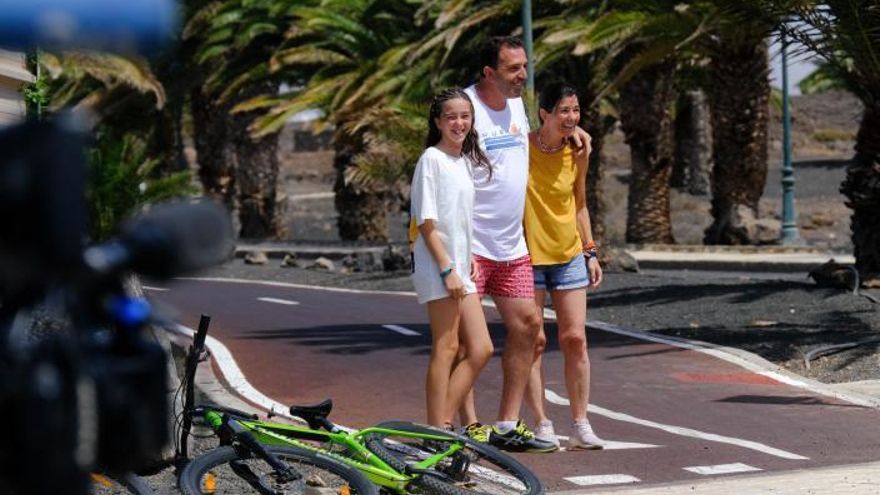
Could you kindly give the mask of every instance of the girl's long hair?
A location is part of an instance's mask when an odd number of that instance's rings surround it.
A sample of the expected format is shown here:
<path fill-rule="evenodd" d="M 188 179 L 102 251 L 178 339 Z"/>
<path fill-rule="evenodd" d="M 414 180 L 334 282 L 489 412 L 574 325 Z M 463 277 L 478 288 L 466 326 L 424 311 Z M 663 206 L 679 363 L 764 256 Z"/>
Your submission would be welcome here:
<path fill-rule="evenodd" d="M 479 139 L 474 126 L 474 106 L 467 94 L 460 88 L 454 87 L 442 91 L 432 98 L 428 119 L 428 133 L 425 148 L 434 146 L 440 142 L 442 135 L 434 120 L 441 116 L 444 103 L 455 98 L 460 98 L 468 102 L 471 112 L 471 126 L 462 145 L 462 154 L 470 160 L 474 167 L 485 167 L 488 171 L 490 179 L 492 174 L 492 167 L 488 158 L 479 145 Z"/>

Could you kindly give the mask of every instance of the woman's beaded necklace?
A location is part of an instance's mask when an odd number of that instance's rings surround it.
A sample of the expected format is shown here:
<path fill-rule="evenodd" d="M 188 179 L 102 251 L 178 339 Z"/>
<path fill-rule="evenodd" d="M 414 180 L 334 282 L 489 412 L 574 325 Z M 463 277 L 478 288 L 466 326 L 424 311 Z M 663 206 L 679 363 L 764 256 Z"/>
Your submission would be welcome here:
<path fill-rule="evenodd" d="M 545 144 L 542 139 L 542 134 L 541 129 L 539 129 L 536 136 L 536 140 L 538 145 L 542 152 L 547 153 L 554 153 L 560 151 L 567 144 L 567 140 L 563 139 L 561 143 L 555 147 L 551 147 Z"/>

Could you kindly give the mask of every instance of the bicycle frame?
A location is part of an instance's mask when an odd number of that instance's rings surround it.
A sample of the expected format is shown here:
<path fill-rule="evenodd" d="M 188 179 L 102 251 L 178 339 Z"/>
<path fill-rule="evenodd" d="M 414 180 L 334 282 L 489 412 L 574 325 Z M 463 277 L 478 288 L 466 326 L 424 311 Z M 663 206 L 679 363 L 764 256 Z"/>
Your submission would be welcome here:
<path fill-rule="evenodd" d="M 336 432 L 317 430 L 306 427 L 264 421 L 235 418 L 234 421 L 252 433 L 259 443 L 270 445 L 294 446 L 316 452 L 347 464 L 359 470 L 378 486 L 403 494 L 408 492 L 406 486 L 418 476 L 397 471 L 368 450 L 364 444 L 364 437 L 372 433 L 382 433 L 390 435 L 424 440 L 449 441 L 450 437 L 439 434 L 426 434 L 375 427 L 371 427 L 352 432 Z M 424 459 L 412 466 L 414 472 L 431 468 L 444 459 L 463 449 L 462 443 L 450 442 L 448 448 Z M 216 430 L 222 427 L 225 421 L 225 413 L 205 407 L 204 417 L 209 425 Z M 323 448 L 300 440 L 312 440 L 330 444 L 331 448 Z M 335 452 L 333 447 L 339 447 L 346 455 Z"/>

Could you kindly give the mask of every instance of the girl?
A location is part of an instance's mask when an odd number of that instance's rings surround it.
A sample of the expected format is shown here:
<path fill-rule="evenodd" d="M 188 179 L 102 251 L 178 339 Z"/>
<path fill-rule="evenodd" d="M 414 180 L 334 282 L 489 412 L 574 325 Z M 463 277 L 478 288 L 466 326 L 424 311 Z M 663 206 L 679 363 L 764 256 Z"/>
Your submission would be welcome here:
<path fill-rule="evenodd" d="M 473 128 L 474 109 L 469 98 L 460 88 L 446 89 L 433 98 L 428 119 L 429 130 L 425 150 L 417 163 L 411 187 L 411 216 L 418 227 L 418 235 L 413 246 L 414 262 L 413 282 L 421 304 L 426 303 L 432 336 L 432 348 L 426 382 L 427 422 L 436 426 L 451 428 L 453 416 L 481 370 L 492 355 L 493 348 L 474 282 L 475 276 L 471 255 L 472 228 L 471 223 L 474 199 L 473 167 L 486 167 L 491 172 L 489 161 L 479 147 L 477 134 Z"/>
<path fill-rule="evenodd" d="M 603 273 L 597 258 L 597 249 L 592 237 L 585 193 L 589 151 L 576 155 L 569 141 L 581 118 L 576 90 L 562 83 L 547 85 L 540 95 L 539 104 L 540 128 L 530 134 L 529 175 L 524 220 L 525 235 L 533 266 L 537 307 L 542 308 L 548 290 L 557 315 L 559 345 L 564 357 L 564 374 L 573 422 L 569 448 L 582 449 L 602 449 L 604 442 L 594 434 L 587 418 L 587 409 L 589 397 L 590 369 L 585 328 L 586 312 L 586 287 L 600 285 Z M 551 422 L 544 413 L 541 357 L 547 340 L 542 326 L 526 397 L 538 421 L 535 431 L 537 437 L 558 443 Z"/>

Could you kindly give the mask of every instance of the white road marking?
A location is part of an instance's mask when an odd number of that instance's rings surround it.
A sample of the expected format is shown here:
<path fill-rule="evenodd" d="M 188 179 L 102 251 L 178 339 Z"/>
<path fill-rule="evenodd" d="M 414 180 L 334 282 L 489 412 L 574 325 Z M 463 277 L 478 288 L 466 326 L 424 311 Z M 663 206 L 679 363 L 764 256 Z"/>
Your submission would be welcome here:
<path fill-rule="evenodd" d="M 660 423 L 635 417 L 630 415 L 609 410 L 593 404 L 589 404 L 589 412 L 620 421 L 636 424 L 647 427 L 659 429 L 677 435 L 733 445 L 761 452 L 769 455 L 792 460 L 807 460 L 810 458 L 762 444 L 757 442 L 705 432 L 693 429 Z M 545 389 L 545 396 L 548 401 L 557 405 L 568 406 L 570 401 L 549 389 Z"/>
<path fill-rule="evenodd" d="M 658 448 L 663 446 L 650 444 L 627 442 L 609 441 L 605 439 L 603 450 L 626 450 L 635 449 Z M 567 442 L 570 437 L 563 435 L 556 435 L 556 438 L 561 442 Z"/>
<path fill-rule="evenodd" d="M 743 463 L 733 463 L 731 464 L 726 464 L 702 466 L 693 466 L 683 468 L 684 470 L 702 475 L 713 475 L 737 473 L 748 472 L 761 471 L 763 470 Z"/>
<path fill-rule="evenodd" d="M 638 478 L 630 475 L 622 474 L 610 474 L 608 475 L 595 475 L 568 477 L 562 478 L 567 481 L 580 486 L 606 485 L 615 484 L 636 483 L 642 481 Z"/>
<path fill-rule="evenodd" d="M 393 331 L 406 336 L 418 336 L 422 334 L 414 330 L 402 326 L 390 324 L 388 325 L 382 325 L 383 328 Z"/>
<path fill-rule="evenodd" d="M 257 300 L 265 302 L 280 304 L 285 305 L 297 305 L 301 304 L 297 301 L 268 297 L 258 297 Z"/>
<path fill-rule="evenodd" d="M 357 294 L 373 294 L 403 296 L 416 296 L 417 294 L 413 291 L 385 291 L 375 290 L 353 289 L 333 287 L 322 287 L 311 285 L 259 280 L 252 280 L 231 278 L 215 277 L 181 277 L 177 280 L 184 280 L 202 282 L 212 282 L 261 285 L 275 287 L 280 287 L 296 289 L 303 289 L 328 292 L 348 293 Z"/>
<path fill-rule="evenodd" d="M 170 289 L 160 287 L 148 286 L 144 285 L 143 288 L 143 289 L 153 291 L 167 291 Z"/>

